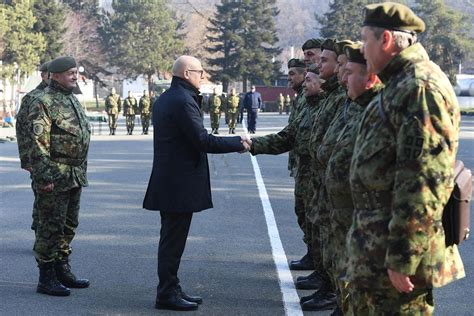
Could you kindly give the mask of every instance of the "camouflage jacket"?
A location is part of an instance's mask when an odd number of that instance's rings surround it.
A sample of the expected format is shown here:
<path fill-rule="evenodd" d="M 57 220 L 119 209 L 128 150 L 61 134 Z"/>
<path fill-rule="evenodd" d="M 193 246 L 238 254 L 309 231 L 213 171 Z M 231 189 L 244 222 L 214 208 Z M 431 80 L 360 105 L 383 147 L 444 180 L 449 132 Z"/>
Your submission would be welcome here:
<path fill-rule="evenodd" d="M 280 95 L 278 100 L 278 104 L 280 108 L 284 107 L 285 103 L 285 97 L 282 95 Z"/>
<path fill-rule="evenodd" d="M 391 286 L 387 276 L 387 268 L 410 276 L 415 286 L 438 287 L 465 276 L 464 268 L 456 246 L 445 248 L 445 238 L 442 223 L 442 213 L 453 187 L 453 172 L 458 143 L 460 120 L 460 110 L 451 84 L 439 67 L 431 61 L 420 43 L 405 49 L 388 63 L 379 75 L 385 86 L 364 113 L 358 133 L 351 163 L 350 176 L 351 191 L 355 207 L 354 221 L 349 232 L 349 253 L 348 277 L 356 283 L 382 287 Z"/>
<path fill-rule="evenodd" d="M 303 92 L 303 86 L 300 86 L 297 91 L 297 95 L 293 102 L 293 107 L 290 113 L 288 120 L 288 125 L 292 124 L 294 120 L 296 120 L 299 115 L 299 113 L 306 103 L 305 97 Z M 296 156 L 292 151 L 289 152 L 288 163 L 288 169 L 290 172 L 290 176 L 294 177 L 298 167 L 298 162 Z"/>
<path fill-rule="evenodd" d="M 139 110 L 141 114 L 147 115 L 151 113 L 151 102 L 150 97 L 146 96 L 142 96 L 140 99 L 139 104 Z"/>
<path fill-rule="evenodd" d="M 31 125 L 28 119 L 29 114 L 30 110 L 31 100 L 43 94 L 45 89 L 48 85 L 43 80 L 36 88 L 28 93 L 22 98 L 21 105 L 16 117 L 16 134 L 18 147 L 21 166 L 24 169 L 31 168 L 31 164 L 29 156 L 29 150 L 31 147 L 32 138 L 31 140 Z"/>
<path fill-rule="evenodd" d="M 110 115 L 117 115 L 120 113 L 121 109 L 121 100 L 119 95 L 117 94 L 109 94 L 105 100 L 105 108 L 106 112 Z"/>
<path fill-rule="evenodd" d="M 209 112 L 212 113 L 220 113 L 221 111 L 221 98 L 219 95 L 213 94 L 209 97 Z"/>
<path fill-rule="evenodd" d="M 313 113 L 317 110 L 320 104 L 325 98 L 325 93 L 306 98 L 307 102 L 305 106 L 301 109 L 299 116 L 278 133 L 252 139 L 253 142 L 251 152 L 253 155 L 262 154 L 272 154 L 277 155 L 292 150 L 297 158 L 298 162 L 294 177 L 298 176 L 299 170 L 302 168 L 308 168 L 310 164 L 310 157 L 308 143 L 311 131 Z"/>
<path fill-rule="evenodd" d="M 137 100 L 133 97 L 128 97 L 124 100 L 123 105 L 123 114 L 126 115 L 136 115 L 138 111 L 137 102 Z"/>
<path fill-rule="evenodd" d="M 320 164 L 317 158 L 318 150 L 329 127 L 336 114 L 340 109 L 347 98 L 345 89 L 339 85 L 339 84 L 335 75 L 322 85 L 322 87 L 327 94 L 327 98 L 322 104 L 315 116 L 313 122 L 311 136 L 309 144 L 312 161 L 312 165 L 315 171 L 324 169 L 324 166 Z"/>
<path fill-rule="evenodd" d="M 230 113 L 236 113 L 239 111 L 239 107 L 240 99 L 238 95 L 230 95 L 227 100 L 228 105 L 227 108 L 227 112 Z"/>
<path fill-rule="evenodd" d="M 32 100 L 28 118 L 31 123 L 32 141 L 29 154 L 32 165 L 32 177 L 37 189 L 49 183 L 54 183 L 54 190 L 61 191 L 66 191 L 74 187 L 88 185 L 86 173 L 87 169 L 87 156 L 90 138 L 90 125 L 81 105 L 73 93 L 64 89 L 55 81 L 51 80 L 49 87 L 45 89 L 45 93 Z"/>
<path fill-rule="evenodd" d="M 383 85 L 378 84 L 366 91 L 355 100 L 351 101 L 349 105 L 345 107 L 341 115 L 345 124 L 338 135 L 332 148 L 332 154 L 328 160 L 325 175 L 325 182 L 329 195 L 336 196 L 340 194 L 350 194 L 349 187 L 350 189 L 349 178 L 349 171 L 359 124 L 364 111 L 369 103 L 380 90 Z"/>

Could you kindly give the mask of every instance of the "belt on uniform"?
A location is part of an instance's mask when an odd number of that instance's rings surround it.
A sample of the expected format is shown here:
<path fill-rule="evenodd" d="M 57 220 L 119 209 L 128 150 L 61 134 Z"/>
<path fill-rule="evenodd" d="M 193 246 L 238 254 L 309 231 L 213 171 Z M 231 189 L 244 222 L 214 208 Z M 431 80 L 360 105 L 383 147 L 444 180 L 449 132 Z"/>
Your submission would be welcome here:
<path fill-rule="evenodd" d="M 54 158 L 50 158 L 55 162 L 56 162 L 68 165 L 75 166 L 81 166 L 85 161 L 85 159 L 79 159 L 60 157 L 52 157 Z"/>
<path fill-rule="evenodd" d="M 330 205 L 333 209 L 354 208 L 354 204 L 353 202 L 352 195 L 345 192 L 341 192 L 341 194 L 329 194 L 329 197 Z"/>
<path fill-rule="evenodd" d="M 372 191 L 352 191 L 352 198 L 355 209 L 370 209 L 389 208 L 392 206 L 393 196 L 391 191 Z"/>

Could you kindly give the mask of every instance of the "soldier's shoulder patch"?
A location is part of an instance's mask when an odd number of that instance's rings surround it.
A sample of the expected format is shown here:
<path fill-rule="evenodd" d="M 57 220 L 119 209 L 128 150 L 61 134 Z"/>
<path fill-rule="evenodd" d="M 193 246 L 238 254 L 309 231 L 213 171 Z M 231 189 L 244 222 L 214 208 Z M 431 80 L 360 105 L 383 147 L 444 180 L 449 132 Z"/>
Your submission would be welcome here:
<path fill-rule="evenodd" d="M 37 136 L 41 136 L 44 132 L 44 128 L 43 124 L 39 123 L 34 123 L 33 126 L 33 133 Z"/>

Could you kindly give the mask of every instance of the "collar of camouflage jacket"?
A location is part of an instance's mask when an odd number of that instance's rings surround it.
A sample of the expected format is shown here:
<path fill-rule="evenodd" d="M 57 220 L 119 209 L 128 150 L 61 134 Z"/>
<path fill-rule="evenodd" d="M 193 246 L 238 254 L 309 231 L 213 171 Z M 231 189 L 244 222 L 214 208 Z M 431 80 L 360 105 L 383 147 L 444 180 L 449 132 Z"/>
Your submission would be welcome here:
<path fill-rule="evenodd" d="M 363 107 L 367 106 L 371 101 L 380 91 L 383 87 L 383 84 L 379 83 L 377 83 L 371 88 L 367 90 L 361 95 L 354 100 L 356 103 Z"/>
<path fill-rule="evenodd" d="M 68 89 L 59 84 L 60 83 L 56 81 L 52 79 L 51 79 L 49 84 L 49 88 L 55 91 L 62 92 L 60 93 L 67 94 L 71 94 L 73 91 L 73 89 Z"/>
<path fill-rule="evenodd" d="M 40 84 L 39 83 L 37 87 L 36 88 L 36 89 L 40 90 L 44 90 L 47 86 L 48 88 L 48 84 L 44 81 L 42 80 Z"/>
<path fill-rule="evenodd" d="M 323 91 L 320 92 L 320 93 L 306 97 L 306 101 L 309 106 L 314 107 L 312 106 L 317 106 L 320 102 L 326 98 L 327 94 Z"/>
<path fill-rule="evenodd" d="M 335 90 L 340 86 L 336 75 L 333 75 L 333 76 L 322 84 L 321 87 L 327 94 L 329 94 Z"/>
<path fill-rule="evenodd" d="M 411 66 L 416 63 L 429 60 L 429 56 L 424 48 L 420 43 L 416 43 L 402 51 L 392 59 L 378 75 L 381 81 L 385 84 L 395 75 L 400 72 L 404 71 Z"/>

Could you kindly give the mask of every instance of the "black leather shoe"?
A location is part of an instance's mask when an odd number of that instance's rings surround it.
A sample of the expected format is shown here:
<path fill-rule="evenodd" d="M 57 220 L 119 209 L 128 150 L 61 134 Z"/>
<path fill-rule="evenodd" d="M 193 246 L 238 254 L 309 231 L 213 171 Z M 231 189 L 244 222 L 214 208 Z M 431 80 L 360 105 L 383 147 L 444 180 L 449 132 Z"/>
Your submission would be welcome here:
<path fill-rule="evenodd" d="M 310 274 L 305 276 L 301 276 L 297 277 L 297 282 L 305 280 L 312 278 L 316 275 L 319 277 L 321 275 L 316 271 L 315 271 Z"/>
<path fill-rule="evenodd" d="M 202 304 L 203 300 L 202 297 L 198 296 L 190 296 L 183 292 L 180 286 L 179 286 L 177 290 L 179 295 L 185 300 L 191 302 L 199 304 Z"/>
<path fill-rule="evenodd" d="M 321 296 L 319 291 L 317 291 L 312 294 L 307 296 L 304 296 L 300 298 L 300 304 L 302 304 L 313 299 L 313 298 Z"/>
<path fill-rule="evenodd" d="M 320 311 L 333 309 L 337 307 L 336 296 L 334 293 L 328 293 L 322 297 L 316 297 L 310 300 L 303 303 L 302 306 L 302 310 L 307 311 Z"/>
<path fill-rule="evenodd" d="M 296 282 L 296 287 L 297 289 L 310 290 L 318 290 L 322 288 L 322 287 L 325 283 L 321 277 L 317 274 L 312 273 L 309 278 L 299 281 Z"/>
<path fill-rule="evenodd" d="M 194 302 L 191 302 L 186 300 L 180 295 L 177 294 L 165 299 L 158 299 L 155 304 L 155 308 L 158 309 L 172 310 L 181 311 L 188 311 L 197 310 L 198 308 L 198 304 Z"/>
<path fill-rule="evenodd" d="M 307 254 L 304 256 L 299 260 L 293 260 L 291 261 L 289 266 L 290 270 L 312 270 L 314 269 L 314 265 L 312 261 L 312 259 L 309 254 Z"/>
<path fill-rule="evenodd" d="M 58 280 L 65 286 L 71 288 L 87 288 L 90 284 L 89 280 L 85 279 L 79 279 L 72 273 L 71 268 L 67 260 L 62 260 L 55 263 L 55 270 Z"/>

